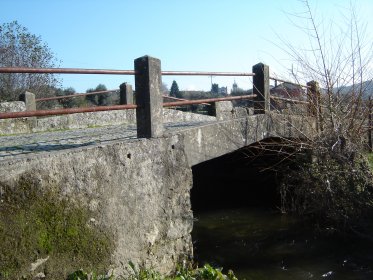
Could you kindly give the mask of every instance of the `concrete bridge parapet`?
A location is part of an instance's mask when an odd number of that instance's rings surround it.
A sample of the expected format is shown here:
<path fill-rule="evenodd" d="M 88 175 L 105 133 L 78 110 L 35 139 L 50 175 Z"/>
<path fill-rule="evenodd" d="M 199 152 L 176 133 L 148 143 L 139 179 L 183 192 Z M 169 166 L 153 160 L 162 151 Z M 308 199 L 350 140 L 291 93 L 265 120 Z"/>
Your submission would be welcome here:
<path fill-rule="evenodd" d="M 175 268 L 176 262 L 193 254 L 192 248 L 191 232 L 193 224 L 193 214 L 191 210 L 190 191 L 192 184 L 192 173 L 191 166 L 221 156 L 270 137 L 293 138 L 311 138 L 316 126 L 313 118 L 301 117 L 271 113 L 268 106 L 269 98 L 266 92 L 266 84 L 259 88 L 257 104 L 254 108 L 254 115 L 247 115 L 237 118 L 229 103 L 217 104 L 217 117 L 210 122 L 193 127 L 187 127 L 173 131 L 164 130 L 164 117 L 168 114 L 161 108 L 160 81 L 160 61 L 149 57 L 143 57 L 135 60 L 135 67 L 141 74 L 136 77 L 137 101 L 140 106 L 136 114 L 138 139 L 130 139 L 78 146 L 74 148 L 11 158 L 0 162 L 0 196 L 6 196 L 5 190 L 10 191 L 21 188 L 24 178 L 42 192 L 52 189 L 61 197 L 87 208 L 92 218 L 100 225 L 104 225 L 114 236 L 115 248 L 112 253 L 112 267 L 119 271 L 123 263 L 133 262 L 138 265 L 145 265 L 166 273 Z M 257 76 L 261 84 L 268 82 L 266 67 L 259 65 L 257 70 L 266 72 L 261 77 Z"/>

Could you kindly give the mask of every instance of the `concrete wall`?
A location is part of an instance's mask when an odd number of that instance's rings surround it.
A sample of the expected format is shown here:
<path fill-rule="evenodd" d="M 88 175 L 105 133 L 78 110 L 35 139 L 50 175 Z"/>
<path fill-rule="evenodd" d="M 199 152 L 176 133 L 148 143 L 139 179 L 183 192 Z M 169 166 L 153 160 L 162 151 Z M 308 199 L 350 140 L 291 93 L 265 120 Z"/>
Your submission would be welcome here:
<path fill-rule="evenodd" d="M 110 229 L 115 237 L 116 248 L 112 256 L 113 267 L 120 271 L 122 263 L 126 264 L 130 261 L 152 267 L 162 272 L 171 272 L 177 261 L 192 255 L 191 233 L 193 222 L 190 200 L 190 190 L 192 186 L 192 177 L 191 166 L 233 151 L 245 146 L 269 137 L 306 138 L 310 136 L 314 128 L 313 119 L 275 114 L 256 115 L 233 119 L 238 113 L 244 115 L 248 112 L 234 112 L 227 103 L 220 117 L 227 120 L 209 123 L 203 126 L 168 132 L 161 138 L 142 139 L 81 147 L 68 150 L 37 155 L 29 155 L 8 160 L 0 161 L 0 185 L 7 185 L 11 189 L 17 188 L 21 179 L 28 176 L 41 189 L 55 189 L 61 196 L 90 209 L 94 220 Z M 170 110 L 165 110 L 164 114 L 166 121 L 217 120 L 210 117 Z M 122 112 L 110 112 L 117 115 Z M 71 114 L 72 119 L 78 117 Z"/>
<path fill-rule="evenodd" d="M 136 124 L 136 117 L 135 110 L 118 110 L 116 111 L 107 111 L 99 112 L 81 113 L 46 117 L 32 118 L 26 118 L 8 119 L 0 120 L 0 135 L 4 135 L 39 132 L 56 130 L 77 129 L 98 126 L 112 125 L 129 124 Z M 217 119 L 214 117 L 168 109 L 163 109 L 163 118 L 164 122 L 175 122 L 198 121 L 212 121 Z M 19 101 L 15 102 L 0 103 L 0 111 L 8 112 L 25 111 L 25 107 L 24 102 Z"/>
<path fill-rule="evenodd" d="M 7 112 L 17 112 L 26 111 L 26 107 L 25 102 L 21 101 L 16 101 L 12 102 L 4 102 L 0 103 L 0 113 Z"/>
<path fill-rule="evenodd" d="M 127 264 L 130 260 L 136 264 L 144 264 L 163 272 L 168 272 L 173 269 L 177 261 L 192 255 L 191 231 L 193 222 L 190 201 L 190 189 L 192 185 L 192 174 L 187 162 L 183 146 L 178 136 L 147 140 L 145 139 L 128 142 L 73 149 L 65 152 L 53 152 L 49 154 L 0 162 L 0 186 L 7 185 L 9 189 L 17 188 L 20 180 L 26 176 L 41 189 L 54 189 L 63 197 L 67 197 L 71 201 L 87 207 L 92 211 L 92 218 L 98 223 L 110 228 L 115 237 L 116 247 L 112 257 L 113 267 L 120 271 L 122 263 Z"/>
<path fill-rule="evenodd" d="M 255 115 L 216 122 L 215 122 L 177 132 L 182 140 L 189 166 L 192 166 L 197 164 L 220 156 L 232 152 L 256 142 L 272 137 L 289 138 L 299 138 L 303 139 L 312 138 L 313 133 L 316 129 L 315 120 L 311 118 L 296 116 L 292 116 L 272 113 L 270 114 Z"/>

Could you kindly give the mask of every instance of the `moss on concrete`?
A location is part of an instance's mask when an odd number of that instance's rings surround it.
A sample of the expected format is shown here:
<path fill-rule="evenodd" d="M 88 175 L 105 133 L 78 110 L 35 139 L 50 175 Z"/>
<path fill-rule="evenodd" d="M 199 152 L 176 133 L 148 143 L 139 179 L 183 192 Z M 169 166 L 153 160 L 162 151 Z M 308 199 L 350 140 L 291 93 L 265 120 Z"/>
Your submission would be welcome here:
<path fill-rule="evenodd" d="M 82 205 L 77 205 L 66 199 L 61 199 L 56 190 L 43 191 L 38 188 L 36 183 L 23 176 L 13 188 L 5 184 L 0 185 L 0 194 L 1 198 L 0 209 L 0 279 L 18 279 L 22 277 L 31 278 L 38 272 L 44 273 L 47 279 L 65 279 L 68 274 L 78 269 L 82 269 L 104 273 L 106 268 L 110 267 L 111 255 L 114 247 L 113 236 L 108 229 L 96 224 L 93 213 Z M 31 272 L 31 264 L 48 257 L 47 261 Z"/>

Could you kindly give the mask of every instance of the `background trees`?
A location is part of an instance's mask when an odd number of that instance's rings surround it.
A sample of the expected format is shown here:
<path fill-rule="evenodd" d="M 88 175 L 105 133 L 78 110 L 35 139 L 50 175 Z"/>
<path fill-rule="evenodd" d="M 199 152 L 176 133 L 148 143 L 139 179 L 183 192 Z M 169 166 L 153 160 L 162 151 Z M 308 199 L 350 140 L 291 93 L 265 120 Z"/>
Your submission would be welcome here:
<path fill-rule="evenodd" d="M 178 85 L 176 81 L 174 80 L 172 83 L 170 91 L 170 96 L 177 98 L 181 98 L 181 97 Z"/>
<path fill-rule="evenodd" d="M 108 102 L 108 95 L 104 93 L 102 94 L 88 95 L 86 96 L 86 100 L 92 104 L 99 106 L 106 106 Z M 86 93 L 90 93 L 100 91 L 106 91 L 107 89 L 105 85 L 101 84 L 98 84 L 95 89 L 92 88 L 87 90 Z"/>
<path fill-rule="evenodd" d="M 62 108 L 69 108 L 76 107 L 78 106 L 78 102 L 76 98 L 62 98 L 64 99 L 59 99 L 58 102 L 60 104 L 64 107 Z M 57 97 L 58 96 L 63 96 L 74 95 L 76 92 L 74 88 L 70 87 L 63 90 L 61 89 L 57 89 L 55 93 Z"/>
<path fill-rule="evenodd" d="M 24 67 L 51 68 L 57 66 L 57 60 L 54 53 L 50 49 L 47 44 L 42 41 L 40 36 L 33 35 L 24 27 L 20 25 L 16 20 L 12 22 L 4 24 L 0 26 L 0 67 Z M 0 74 L 0 101 L 7 101 L 18 100 L 18 95 L 26 90 L 36 93 L 38 97 L 43 97 L 53 95 L 54 90 L 59 84 L 59 78 L 51 74 Z"/>

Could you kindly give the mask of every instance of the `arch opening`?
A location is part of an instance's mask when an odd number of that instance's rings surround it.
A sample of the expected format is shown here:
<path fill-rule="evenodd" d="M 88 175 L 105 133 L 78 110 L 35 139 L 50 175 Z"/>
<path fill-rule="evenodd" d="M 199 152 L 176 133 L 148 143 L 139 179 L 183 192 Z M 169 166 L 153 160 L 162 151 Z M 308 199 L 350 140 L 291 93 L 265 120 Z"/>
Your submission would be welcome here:
<path fill-rule="evenodd" d="M 193 175 L 193 187 L 191 191 L 191 200 L 195 221 L 192 236 L 194 247 L 194 258 L 199 264 L 209 263 L 214 266 L 234 270 L 237 276 L 244 278 L 251 277 L 245 270 L 250 269 L 268 270 L 267 264 L 270 264 L 273 269 L 277 269 L 277 256 L 272 256 L 271 246 L 277 242 L 279 236 L 283 235 L 287 228 L 293 225 L 294 220 L 282 217 L 279 210 L 281 203 L 278 187 L 278 180 L 281 170 L 280 165 L 290 160 L 289 155 L 296 154 L 296 147 L 289 145 L 286 139 L 272 138 L 251 145 L 244 148 L 218 158 L 201 163 L 192 167 Z"/>
<path fill-rule="evenodd" d="M 194 212 L 232 208 L 258 207 L 277 208 L 280 206 L 280 196 L 277 190 L 278 185 L 279 167 L 286 161 L 291 160 L 290 155 L 296 153 L 295 147 L 290 145 L 285 147 L 286 140 L 278 138 L 269 138 L 231 153 L 199 164 L 192 167 L 193 175 L 193 186 L 191 193 L 192 208 Z"/>

